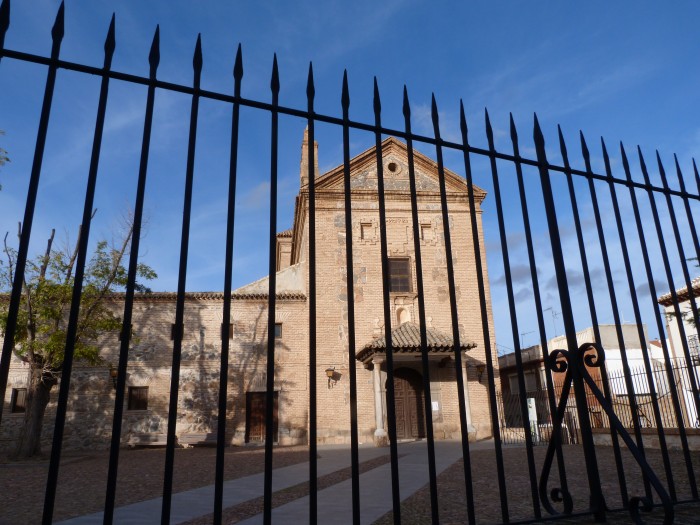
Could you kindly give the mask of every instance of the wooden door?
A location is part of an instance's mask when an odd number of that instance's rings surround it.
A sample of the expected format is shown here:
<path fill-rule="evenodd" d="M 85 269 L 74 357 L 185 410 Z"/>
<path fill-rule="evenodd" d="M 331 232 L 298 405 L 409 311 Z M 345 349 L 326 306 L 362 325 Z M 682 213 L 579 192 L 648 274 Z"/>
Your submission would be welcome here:
<path fill-rule="evenodd" d="M 406 368 L 399 368 L 394 371 L 394 382 L 396 417 L 396 425 L 397 439 L 415 439 L 425 437 L 425 421 L 423 399 L 422 377 L 417 371 Z"/>
<path fill-rule="evenodd" d="M 265 442 L 266 423 L 265 417 L 266 405 L 266 392 L 248 392 L 246 395 L 246 435 L 245 439 L 246 443 L 253 443 L 257 442 L 261 443 Z M 278 441 L 278 392 L 274 392 L 273 403 L 273 441 Z"/>

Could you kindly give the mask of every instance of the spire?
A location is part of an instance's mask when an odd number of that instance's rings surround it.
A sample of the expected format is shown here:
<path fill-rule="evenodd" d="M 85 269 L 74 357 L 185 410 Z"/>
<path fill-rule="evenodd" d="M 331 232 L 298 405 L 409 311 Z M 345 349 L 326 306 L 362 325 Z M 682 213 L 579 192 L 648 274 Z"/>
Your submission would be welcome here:
<path fill-rule="evenodd" d="M 301 187 L 308 185 L 308 165 L 309 161 L 308 156 L 308 127 L 305 128 L 301 148 L 300 178 L 300 183 Z M 319 177 L 318 156 L 318 142 L 314 140 L 314 172 L 316 177 Z"/>

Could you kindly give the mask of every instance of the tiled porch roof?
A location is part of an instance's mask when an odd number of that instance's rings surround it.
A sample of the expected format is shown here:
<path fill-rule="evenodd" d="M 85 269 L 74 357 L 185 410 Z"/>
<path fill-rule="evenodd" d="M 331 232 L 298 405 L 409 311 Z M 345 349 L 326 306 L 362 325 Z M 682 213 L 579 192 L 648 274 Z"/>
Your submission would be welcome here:
<path fill-rule="evenodd" d="M 419 353 L 421 349 L 420 338 L 420 330 L 419 326 L 413 323 L 407 322 L 391 331 L 392 347 L 393 351 L 399 353 Z M 438 330 L 433 328 L 427 328 L 427 348 L 429 352 L 449 352 L 453 351 L 453 339 L 449 336 Z M 373 340 L 362 348 L 356 355 L 356 359 L 360 361 L 365 361 L 376 353 L 386 353 L 386 340 L 384 336 Z M 460 341 L 460 346 L 462 350 L 467 350 L 477 347 L 476 343 Z"/>

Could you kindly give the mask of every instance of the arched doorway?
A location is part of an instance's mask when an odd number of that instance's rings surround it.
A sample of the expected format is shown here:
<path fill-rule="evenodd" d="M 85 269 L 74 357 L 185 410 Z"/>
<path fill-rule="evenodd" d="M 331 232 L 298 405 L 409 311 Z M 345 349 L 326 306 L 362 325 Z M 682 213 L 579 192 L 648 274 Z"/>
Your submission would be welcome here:
<path fill-rule="evenodd" d="M 425 437 L 425 417 L 423 399 L 423 388 L 422 377 L 420 373 L 410 368 L 399 368 L 394 371 L 394 384 L 396 415 L 396 427 L 397 439 L 415 439 Z"/>

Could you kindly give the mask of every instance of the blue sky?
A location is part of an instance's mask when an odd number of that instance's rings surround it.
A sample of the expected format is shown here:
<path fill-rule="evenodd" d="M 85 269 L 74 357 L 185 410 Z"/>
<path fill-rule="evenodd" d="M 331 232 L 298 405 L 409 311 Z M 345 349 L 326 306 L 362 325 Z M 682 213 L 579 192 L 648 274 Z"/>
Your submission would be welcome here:
<path fill-rule="evenodd" d="M 316 79 L 316 110 L 340 117 L 340 87 L 344 69 L 348 69 L 352 119 L 372 123 L 372 79 L 377 76 L 382 94 L 383 120 L 386 126 L 402 129 L 401 94 L 405 83 L 411 96 L 414 130 L 431 136 L 430 95 L 436 93 L 444 138 L 459 141 L 458 104 L 463 99 L 474 145 L 486 146 L 482 111 L 488 107 L 495 130 L 497 148 L 509 153 L 508 112 L 512 112 L 519 127 L 522 154 L 532 157 L 532 113 L 537 112 L 547 140 L 550 160 L 557 161 L 556 124 L 562 124 L 574 166 L 583 167 L 577 144 L 578 129 L 585 132 L 597 172 L 603 169 L 598 139 L 606 137 L 616 175 L 621 176 L 617 143 L 622 139 L 631 157 L 639 144 L 657 181 L 653 150 L 659 149 L 674 186 L 671 154 L 676 153 L 690 182 L 690 161 L 700 146 L 698 2 L 589 2 L 574 5 L 562 2 L 428 2 L 413 0 L 339 2 L 89 1 L 66 1 L 66 31 L 61 54 L 64 59 L 99 66 L 102 62 L 102 46 L 112 12 L 116 12 L 117 48 L 112 69 L 146 76 L 148 51 L 156 24 L 160 24 L 161 48 L 160 79 L 185 84 L 192 82 L 191 60 L 197 34 L 201 32 L 204 52 L 203 88 L 231 93 L 233 61 L 237 44 L 242 43 L 245 69 L 243 95 L 268 102 L 272 56 L 277 53 L 281 78 L 280 103 L 304 109 L 307 66 L 312 60 Z M 38 251 L 53 227 L 61 238 L 74 238 L 81 213 L 100 80 L 61 70 L 51 119 L 32 245 Z M 175 290 L 190 102 L 186 96 L 157 92 L 146 207 L 148 224 L 141 257 L 160 273 L 154 289 Z M 220 290 L 223 284 L 223 242 L 231 107 L 210 101 L 202 101 L 199 123 L 188 290 Z M 0 144 L 13 160 L 0 171 L 0 230 L 14 232 L 23 210 L 45 77 L 42 67 L 3 58 L 0 69 Z M 110 236 L 123 212 L 133 206 L 145 101 L 145 88 L 112 81 L 96 200 L 97 214 L 92 239 Z M 267 266 L 267 213 L 269 194 L 269 116 L 243 109 L 239 178 L 234 283 L 236 287 L 265 275 Z M 50 52 L 50 31 L 59 2 L 54 0 L 14 1 L 5 46 L 11 49 L 45 55 Z M 294 196 L 298 189 L 299 150 L 304 122 L 282 117 L 280 146 L 279 231 L 291 226 Z M 507 306 L 490 174 L 484 159 L 474 159 L 476 183 L 489 191 L 484 216 L 495 310 L 503 312 Z M 509 244 L 516 271 L 520 332 L 535 330 L 518 208 L 506 206 Z M 331 168 L 343 161 L 339 130 L 318 126 L 320 170 Z M 577 182 L 592 269 L 600 275 L 601 267 L 586 186 Z M 561 205 L 564 241 L 576 301 L 584 297 L 575 277 L 579 266 L 567 205 Z M 543 286 L 551 279 L 544 220 L 533 212 Z M 617 236 L 611 228 L 608 242 L 620 297 L 626 296 Z M 499 343 L 512 347 L 507 316 L 496 318 Z M 352 154 L 358 153 L 373 143 L 371 135 L 352 133 Z M 612 322 L 605 286 L 600 280 L 600 321 Z M 598 187 L 606 226 L 612 219 L 608 194 L 603 186 Z M 546 286 L 545 305 L 558 310 L 555 286 Z M 537 178 L 528 170 L 528 194 L 539 199 Z M 625 194 L 621 199 L 626 229 L 631 223 L 631 207 Z M 448 167 L 462 174 L 460 156 L 447 154 Z M 502 181 L 506 205 L 514 201 L 514 185 Z M 577 306 L 577 327 L 590 323 L 584 308 Z M 651 299 L 642 297 L 652 336 Z M 634 319 L 628 301 L 621 299 L 624 320 Z M 654 256 L 655 272 L 666 292 L 659 257 Z M 631 251 L 638 245 L 634 229 L 626 230 Z M 498 164 L 506 182 L 513 168 Z M 524 344 L 536 343 L 537 334 L 524 334 Z M 434 149 L 422 144 L 417 148 L 434 158 Z M 681 214 L 684 241 L 688 240 L 687 227 Z M 673 253 L 677 286 L 682 284 Z M 658 201 L 667 227 L 665 203 Z M 646 196 L 639 195 L 647 218 Z"/>

